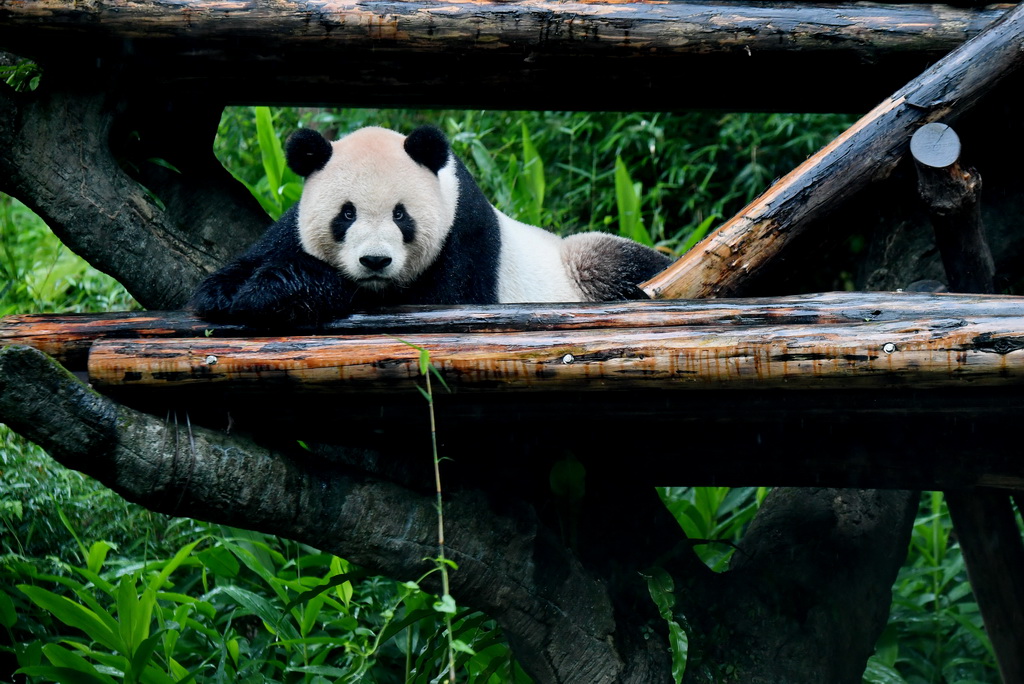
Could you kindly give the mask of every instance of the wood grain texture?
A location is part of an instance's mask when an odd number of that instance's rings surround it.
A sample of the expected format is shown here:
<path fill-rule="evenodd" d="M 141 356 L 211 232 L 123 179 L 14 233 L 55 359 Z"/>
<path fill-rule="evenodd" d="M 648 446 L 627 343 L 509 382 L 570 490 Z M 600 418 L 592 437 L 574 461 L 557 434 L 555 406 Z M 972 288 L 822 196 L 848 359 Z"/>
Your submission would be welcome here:
<path fill-rule="evenodd" d="M 981 10 L 941 5 L 844 3 L 828 5 L 787 2 L 754 4 L 702 2 L 558 2 L 551 0 L 521 0 L 517 2 L 464 1 L 453 3 L 407 0 L 387 2 L 277 0 L 273 2 L 243 1 L 140 2 L 131 0 L 102 0 L 84 3 L 73 0 L 1 0 L 0 4 L 1 38 L 25 46 L 43 36 L 108 42 L 131 39 L 139 49 L 154 44 L 168 54 L 188 55 L 188 45 L 202 44 L 208 48 L 228 44 L 256 49 L 249 41 L 263 42 L 262 56 L 274 50 L 302 47 L 319 56 L 325 48 L 340 50 L 389 47 L 424 53 L 460 49 L 489 51 L 531 48 L 576 50 L 592 53 L 606 50 L 692 52 L 704 54 L 722 51 L 857 50 L 864 52 L 916 49 L 948 51 L 974 35 L 1006 11 L 1007 4 Z M 205 59 L 219 59 L 212 52 Z"/>
<path fill-rule="evenodd" d="M 784 389 L 982 386 L 1018 385 L 1024 380 L 1024 318 L 990 318 L 973 316 L 965 319 L 951 318 L 838 325 L 736 325 L 539 332 L 403 335 L 401 339 L 382 335 L 245 339 L 141 340 L 100 340 L 92 346 L 88 363 L 89 381 L 97 388 L 125 385 L 155 387 L 197 383 L 224 383 L 290 387 L 298 391 L 406 391 L 419 375 L 417 345 L 430 351 L 432 361 L 454 390 L 499 391 L 641 389 Z"/>

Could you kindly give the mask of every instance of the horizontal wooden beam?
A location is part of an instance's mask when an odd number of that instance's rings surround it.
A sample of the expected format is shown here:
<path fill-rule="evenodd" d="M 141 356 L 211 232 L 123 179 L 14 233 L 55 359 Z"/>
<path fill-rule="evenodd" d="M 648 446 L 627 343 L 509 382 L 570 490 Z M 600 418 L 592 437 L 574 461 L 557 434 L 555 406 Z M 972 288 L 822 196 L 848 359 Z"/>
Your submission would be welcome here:
<path fill-rule="evenodd" d="M 392 335 L 563 331 L 604 329 L 606 337 L 614 337 L 620 329 L 714 326 L 830 326 L 934 319 L 951 320 L 1024 316 L 1024 299 L 1016 297 L 917 293 L 835 292 L 767 298 L 715 300 L 666 300 L 596 303 L 426 307 L 410 306 L 373 313 L 362 312 L 328 324 L 322 330 L 270 330 L 206 322 L 184 312 L 121 312 L 97 314 L 33 314 L 0 318 L 0 344 L 29 345 L 50 354 L 72 371 L 85 370 L 87 353 L 94 341 L 113 338 L 205 338 L 220 339 L 322 333 L 333 335 L 387 334 Z"/>
<path fill-rule="evenodd" d="M 39 60 L 53 73 L 113 67 L 117 77 L 167 87 L 171 84 L 233 100 L 378 105 L 529 107 L 586 109 L 647 108 L 713 107 L 745 99 L 748 109 L 781 106 L 836 110 L 838 105 L 864 110 L 925 66 L 982 30 L 1005 12 L 1007 4 L 980 9 L 937 5 L 671 2 L 594 3 L 547 0 L 448 3 L 408 0 L 390 3 L 322 2 L 167 2 L 42 0 L 19 2 L 0 0 L 0 49 Z M 772 87 L 750 92 L 761 77 L 771 77 Z M 874 79 L 854 79 L 853 73 L 875 73 Z"/>
<path fill-rule="evenodd" d="M 1024 318 L 971 317 L 967 319 L 946 318 L 844 325 L 737 325 L 540 332 L 384 335 L 287 337 L 254 339 L 106 340 L 95 342 L 88 357 L 89 382 L 96 388 L 127 385 L 153 388 L 189 383 L 263 384 L 300 391 L 406 391 L 419 375 L 417 346 L 425 349 L 450 386 L 461 391 L 501 391 L 642 389 L 648 391 L 728 388 L 781 389 L 892 387 L 1006 386 L 1024 383 Z"/>

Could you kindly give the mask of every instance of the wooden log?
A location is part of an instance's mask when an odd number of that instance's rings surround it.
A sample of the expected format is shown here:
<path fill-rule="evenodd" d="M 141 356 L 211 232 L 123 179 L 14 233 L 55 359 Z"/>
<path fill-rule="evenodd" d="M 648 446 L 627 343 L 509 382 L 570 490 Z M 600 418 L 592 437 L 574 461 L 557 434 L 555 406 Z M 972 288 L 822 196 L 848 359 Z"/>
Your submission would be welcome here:
<path fill-rule="evenodd" d="M 918 293 L 835 292 L 770 298 L 717 300 L 671 300 L 593 303 L 425 307 L 409 306 L 376 313 L 358 313 L 325 326 L 321 333 L 348 335 L 379 333 L 402 335 L 414 333 L 476 333 L 514 331 L 572 330 L 721 325 L 830 325 L 919 319 L 1018 316 L 1024 315 L 1024 298 L 1003 296 L 937 295 Z M 48 353 L 72 371 L 84 370 L 89 348 L 95 340 L 113 338 L 211 337 L 215 339 L 310 333 L 314 330 L 261 330 L 238 325 L 213 324 L 179 311 L 175 312 L 130 312 L 95 314 L 33 314 L 0 318 L 0 345 L 13 344 L 28 345 Z"/>
<path fill-rule="evenodd" d="M 971 317 L 967 319 L 948 318 L 835 325 L 713 325 L 689 327 L 467 334 L 414 334 L 395 336 L 295 337 L 228 340 L 205 338 L 185 340 L 99 340 L 92 346 L 88 363 L 89 381 L 96 387 L 171 387 L 192 383 L 289 387 L 301 392 L 324 390 L 366 392 L 406 391 L 419 375 L 417 346 L 425 348 L 453 390 L 500 391 L 642 389 L 646 391 L 733 388 L 837 389 L 911 387 L 1015 386 L 1024 381 L 1024 317 Z"/>
<path fill-rule="evenodd" d="M 1007 11 L 1005 4 L 982 9 L 924 4 L 689 3 L 521 1 L 444 3 L 410 0 L 397 3 L 307 2 L 224 2 L 205 0 L 178 3 L 105 0 L 83 3 L 72 0 L 0 1 L 0 48 L 42 61 L 51 75 L 115 64 L 119 82 L 136 79 L 166 87 L 172 84 L 235 101 L 301 101 L 350 105 L 396 104 L 607 109 L 609 93 L 628 92 L 632 107 L 676 109 L 685 106 L 741 105 L 750 92 L 734 86 L 762 74 L 777 84 L 760 95 L 757 105 L 809 109 L 845 111 L 852 98 L 872 103 L 901 81 L 889 81 L 896 73 L 907 77 L 967 40 Z M 800 70 L 800 79 L 777 79 L 777 74 Z M 871 79 L 853 77 L 870 69 Z"/>
<path fill-rule="evenodd" d="M 1005 684 L 1024 681 L 1024 651 L 1021 647 L 1024 630 L 1024 548 L 1009 496 L 1004 492 L 980 490 L 971 492 L 950 491 L 945 494 L 957 537 L 962 548 L 970 582 L 984 619 L 985 626 L 995 651 L 1002 680 Z"/>
<path fill-rule="evenodd" d="M 132 41 L 131 49 L 149 52 L 148 45 L 157 44 L 168 57 L 216 60 L 227 57 L 213 48 L 231 46 L 251 50 L 250 58 L 302 49 L 311 62 L 335 50 L 401 48 L 414 52 L 481 51 L 570 48 L 594 53 L 609 50 L 691 52 L 697 53 L 796 50 L 856 50 L 861 53 L 914 50 L 946 52 L 960 44 L 1007 11 L 1007 4 L 984 10 L 942 5 L 841 3 L 832 5 L 786 2 L 769 4 L 738 3 L 553 2 L 549 0 L 526 0 L 514 3 L 473 1 L 454 5 L 420 0 L 407 0 L 398 5 L 278 0 L 272 3 L 192 0 L 186 4 L 129 0 L 101 0 L 85 4 L 74 0 L 36 0 L 30 3 L 5 1 L 0 3 L 1 39 L 20 48 L 38 47 L 37 41 L 60 40 L 61 44 L 48 46 L 44 52 L 51 55 L 76 43 L 125 50 L 124 41 Z M 208 48 L 197 56 L 196 44 Z"/>
<path fill-rule="evenodd" d="M 1024 4 L 1019 5 L 977 37 L 962 45 L 864 116 L 848 130 L 778 182 L 666 270 L 641 286 L 653 298 L 721 297 L 733 295 L 768 262 L 784 251 L 794 238 L 803 233 L 813 220 L 823 217 L 874 180 L 889 175 L 905 155 L 913 131 L 925 123 L 951 119 L 969 109 L 978 98 L 1024 62 Z"/>
<path fill-rule="evenodd" d="M 994 293 L 994 261 L 986 238 L 980 211 L 979 197 L 982 185 L 981 177 L 975 169 L 962 167 L 959 162 L 960 154 L 959 138 L 950 126 L 939 123 L 930 123 L 917 130 L 911 140 L 911 152 L 918 170 L 918 191 L 928 210 L 948 280 L 948 289 L 953 292 Z"/>

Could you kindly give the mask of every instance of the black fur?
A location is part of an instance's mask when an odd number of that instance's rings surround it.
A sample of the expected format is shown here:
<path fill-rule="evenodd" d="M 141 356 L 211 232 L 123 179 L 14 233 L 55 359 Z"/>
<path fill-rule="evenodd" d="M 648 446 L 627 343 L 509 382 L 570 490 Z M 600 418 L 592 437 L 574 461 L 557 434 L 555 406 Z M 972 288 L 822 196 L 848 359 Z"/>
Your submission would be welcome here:
<path fill-rule="evenodd" d="M 432 126 L 421 126 L 408 135 L 404 143 L 404 148 L 413 160 L 429 169 L 436 175 L 447 163 L 450 149 L 447 139 L 440 130 Z"/>
<path fill-rule="evenodd" d="M 331 222 L 332 237 L 337 242 L 343 242 L 349 227 L 355 222 L 358 215 L 355 206 L 350 202 L 346 202 L 338 213 Z"/>
<path fill-rule="evenodd" d="M 403 204 L 397 204 L 393 211 L 393 220 L 400 230 L 403 237 L 403 242 L 407 244 L 413 242 L 416 236 L 416 224 L 415 220 L 407 211 Z"/>
<path fill-rule="evenodd" d="M 287 165 L 298 175 L 305 177 L 323 168 L 327 163 L 332 155 L 333 149 L 330 143 L 320 134 L 316 131 L 311 129 L 299 129 L 288 138 L 285 148 Z"/>

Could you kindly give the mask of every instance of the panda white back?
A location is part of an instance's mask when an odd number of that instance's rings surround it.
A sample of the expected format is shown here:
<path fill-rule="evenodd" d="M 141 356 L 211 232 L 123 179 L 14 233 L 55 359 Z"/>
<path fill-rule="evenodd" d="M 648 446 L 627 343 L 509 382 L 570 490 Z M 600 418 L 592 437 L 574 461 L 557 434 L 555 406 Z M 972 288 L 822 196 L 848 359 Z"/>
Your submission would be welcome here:
<path fill-rule="evenodd" d="M 570 302 L 585 299 L 581 291 L 570 277 L 562 255 L 562 238 L 544 229 L 517 221 L 495 209 L 498 218 L 501 242 L 499 255 L 497 293 L 499 302 L 506 303 L 551 302 Z"/>

